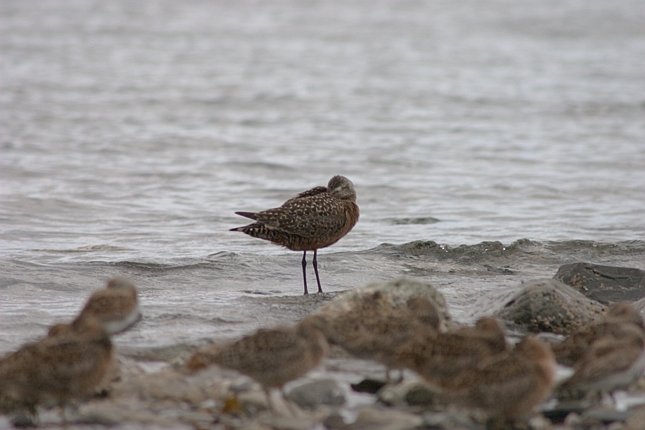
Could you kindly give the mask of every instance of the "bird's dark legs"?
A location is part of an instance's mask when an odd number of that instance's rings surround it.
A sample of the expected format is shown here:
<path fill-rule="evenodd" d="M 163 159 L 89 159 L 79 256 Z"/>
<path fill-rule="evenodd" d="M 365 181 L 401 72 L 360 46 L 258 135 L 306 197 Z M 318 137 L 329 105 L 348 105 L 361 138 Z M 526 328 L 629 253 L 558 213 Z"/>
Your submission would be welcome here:
<path fill-rule="evenodd" d="M 319 276 L 317 264 L 317 250 L 314 250 L 313 264 L 314 270 L 316 277 L 318 288 L 318 293 L 322 293 L 323 292 L 322 290 L 320 281 Z"/>
<path fill-rule="evenodd" d="M 271 396 L 271 392 L 269 388 L 267 387 L 263 387 L 269 408 L 271 411 L 275 413 L 276 411 L 275 406 L 272 400 Z"/>
<path fill-rule="evenodd" d="M 303 278 L 304 286 L 304 295 L 308 295 L 307 283 L 306 276 L 306 251 L 303 252 L 302 265 Z"/>

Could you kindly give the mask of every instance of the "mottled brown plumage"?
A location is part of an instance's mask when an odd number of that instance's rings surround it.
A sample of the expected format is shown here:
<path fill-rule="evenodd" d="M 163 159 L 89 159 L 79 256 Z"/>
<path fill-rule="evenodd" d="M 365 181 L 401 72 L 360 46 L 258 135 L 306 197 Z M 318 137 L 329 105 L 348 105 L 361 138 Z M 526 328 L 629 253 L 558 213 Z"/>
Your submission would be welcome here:
<path fill-rule="evenodd" d="M 320 329 L 325 335 L 329 342 L 347 349 L 351 349 L 351 344 L 356 340 L 362 338 L 364 333 L 368 333 L 370 328 L 377 324 L 379 320 L 385 318 L 393 312 L 393 304 L 381 291 L 376 291 L 364 295 L 351 306 L 341 311 L 336 308 L 331 308 L 326 311 L 319 312 L 305 319 L 317 324 Z"/>
<path fill-rule="evenodd" d="M 643 319 L 638 311 L 629 303 L 620 302 L 610 306 L 605 315 L 601 320 L 593 324 L 584 327 L 570 335 L 561 342 L 552 346 L 555 355 L 558 362 L 564 365 L 573 366 L 582 359 L 592 345 L 598 340 L 607 336 L 617 339 L 630 335 L 632 332 L 630 327 L 634 327 L 641 331 L 645 331 L 645 327 Z"/>
<path fill-rule="evenodd" d="M 98 320 L 87 318 L 76 322 L 69 328 L 55 335 L 46 337 L 39 341 L 24 345 L 18 350 L 0 359 L 0 404 L 15 410 L 29 411 L 34 416 L 38 405 L 48 406 L 59 405 L 64 420 L 64 406 L 70 401 L 88 396 L 103 379 L 111 363 L 113 354 L 112 345 L 108 334 Z"/>
<path fill-rule="evenodd" d="M 268 329 L 261 329 L 256 332 L 229 343 L 221 345 L 215 344 L 202 348 L 189 359 L 185 368 L 190 372 L 195 372 L 214 364 L 237 371 L 254 379 L 263 387 L 271 406 L 270 388 L 278 388 L 282 394 L 282 389 L 285 384 L 302 376 L 317 366 L 328 352 L 328 345 L 323 335 L 316 325 L 304 321 L 294 327 L 280 327 Z"/>
<path fill-rule="evenodd" d="M 318 292 L 322 292 L 317 266 L 317 250 L 334 244 L 351 230 L 359 219 L 359 209 L 356 203 L 356 195 L 353 184 L 350 180 L 342 176 L 333 176 L 326 187 L 319 186 L 299 194 L 295 197 L 288 200 L 280 207 L 258 212 L 236 212 L 236 214 L 255 220 L 252 224 L 231 229 L 231 231 L 240 231 L 251 236 L 269 241 L 295 251 L 303 251 L 302 265 L 304 285 L 304 293 L 308 294 L 306 275 L 306 251 L 314 251 L 313 264 L 318 286 Z"/>
<path fill-rule="evenodd" d="M 533 409 L 548 397 L 554 385 L 556 362 L 549 346 L 536 338 L 530 336 L 525 338 L 512 350 L 485 361 L 478 366 L 464 370 L 443 386 L 444 397 L 449 401 L 462 406 L 482 410 L 489 418 L 514 419 L 524 417 L 531 413 Z"/>
<path fill-rule="evenodd" d="M 632 324 L 623 323 L 623 327 L 620 338 L 609 334 L 595 340 L 589 347 L 582 358 L 578 360 L 575 366 L 573 375 L 561 384 L 558 391 L 561 397 L 565 397 L 591 394 L 612 393 L 616 390 L 626 388 L 640 377 L 645 370 L 645 335 L 640 328 Z"/>
<path fill-rule="evenodd" d="M 141 315 L 139 310 L 137 292 L 136 287 L 130 282 L 121 278 L 113 278 L 108 281 L 106 288 L 95 291 L 89 298 L 77 319 L 82 319 L 85 315 L 89 314 L 98 319 L 111 335 L 120 333 L 126 330 L 140 320 Z"/>
<path fill-rule="evenodd" d="M 386 366 L 388 376 L 391 369 L 403 369 L 394 353 L 404 341 L 421 336 L 433 337 L 438 333 L 442 325 L 442 320 L 437 306 L 430 300 L 420 297 L 413 297 L 401 304 L 395 304 L 380 291 L 376 291 L 365 295 L 351 307 L 342 312 L 336 312 L 332 314 L 319 313 L 306 318 L 319 327 L 330 343 L 339 346 L 357 358 L 376 361 Z"/>
<path fill-rule="evenodd" d="M 106 287 L 93 292 L 72 324 L 56 324 L 49 328 L 49 336 L 54 335 L 70 329 L 71 325 L 77 322 L 91 317 L 99 321 L 110 335 L 118 334 L 127 330 L 133 326 L 141 319 L 141 315 L 138 304 L 138 300 L 136 287 L 130 282 L 121 278 L 113 278 L 108 281 Z"/>
<path fill-rule="evenodd" d="M 505 338 L 505 330 L 499 321 L 490 317 L 484 317 L 479 319 L 474 327 L 462 327 L 445 333 L 429 334 L 420 331 L 400 345 L 392 354 L 392 360 L 397 361 L 399 365 L 415 371 L 428 381 L 440 386 L 443 386 L 465 370 L 477 366 L 486 360 L 508 350 L 508 345 Z"/>

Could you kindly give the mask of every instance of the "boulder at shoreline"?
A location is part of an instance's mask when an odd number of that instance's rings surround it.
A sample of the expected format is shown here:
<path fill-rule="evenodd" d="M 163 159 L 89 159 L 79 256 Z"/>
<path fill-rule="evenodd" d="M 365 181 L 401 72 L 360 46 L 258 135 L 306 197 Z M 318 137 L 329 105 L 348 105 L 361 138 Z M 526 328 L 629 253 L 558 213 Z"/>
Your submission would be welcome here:
<path fill-rule="evenodd" d="M 531 332 L 550 332 L 565 335 L 570 333 L 600 317 L 605 310 L 605 306 L 598 302 L 590 299 L 571 287 L 553 279 L 542 279 L 528 282 L 524 284 L 522 289 L 506 301 L 501 309 L 495 312 L 495 316 L 513 323 Z"/>
<path fill-rule="evenodd" d="M 554 278 L 576 289 L 589 298 L 604 303 L 609 303 L 621 301 L 634 301 L 645 298 L 645 271 L 635 268 L 600 265 L 589 263 L 580 262 L 561 266 Z"/>

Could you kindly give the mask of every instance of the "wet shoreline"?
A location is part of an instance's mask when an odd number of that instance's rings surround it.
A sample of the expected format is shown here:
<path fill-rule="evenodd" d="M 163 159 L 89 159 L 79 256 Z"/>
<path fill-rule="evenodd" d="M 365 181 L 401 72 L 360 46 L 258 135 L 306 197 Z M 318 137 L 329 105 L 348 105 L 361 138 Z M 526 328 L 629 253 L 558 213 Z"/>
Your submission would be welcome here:
<path fill-rule="evenodd" d="M 229 252 L 213 254 L 204 259 L 165 263 L 135 262 L 131 261 L 41 264 L 11 260 L 0 263 L 3 267 L 0 288 L 8 299 L 4 301 L 0 327 L 6 335 L 0 342 L 0 352 L 8 351 L 43 332 L 47 326 L 75 314 L 90 291 L 100 287 L 110 276 L 121 276 L 132 280 L 140 290 L 144 319 L 136 333 L 127 333 L 120 342 L 126 347 L 145 346 L 189 345 L 204 339 L 234 337 L 260 327 L 296 321 L 315 308 L 323 298 L 313 294 L 306 298 L 301 295 L 299 256 L 291 251 L 276 256 Z M 456 320 L 465 323 L 473 322 L 484 310 L 495 308 L 502 299 L 518 289 L 523 282 L 541 278 L 552 278 L 562 264 L 583 262 L 640 268 L 645 254 L 645 241 L 606 243 L 587 241 L 542 242 L 523 239 L 508 244 L 492 241 L 472 245 L 450 246 L 430 241 L 416 241 L 398 245 L 384 244 L 372 249 L 355 252 L 324 252 L 318 257 L 324 292 L 337 293 L 373 282 L 405 277 L 427 281 L 434 285 L 447 297 Z"/>
<path fill-rule="evenodd" d="M 403 276 L 429 282 L 445 295 L 452 317 L 459 323 L 471 323 L 479 316 L 492 313 L 527 281 L 553 277 L 562 264 L 582 261 L 637 268 L 645 255 L 645 242 L 598 243 L 589 241 L 541 242 L 522 240 L 505 245 L 495 241 L 453 247 L 429 241 L 417 241 L 398 245 L 384 244 L 374 249 L 357 252 L 328 253 L 321 260 L 321 274 L 327 294 L 300 295 L 297 261 L 291 253 L 280 256 L 256 256 L 232 253 L 212 255 L 206 261 L 171 265 L 128 262 L 54 265 L 33 265 L 13 261 L 8 267 L 2 286 L 10 299 L 8 306 L 3 306 L 3 351 L 9 351 L 29 339 L 43 335 L 46 326 L 74 313 L 78 307 L 65 302 L 65 296 L 83 298 L 88 287 L 67 290 L 68 283 L 82 283 L 99 287 L 96 279 L 109 274 L 129 277 L 137 284 L 144 318 L 135 329 L 114 340 L 124 363 L 124 379 L 118 383 L 115 393 L 121 393 L 135 381 L 150 381 L 157 374 L 173 380 L 174 368 L 185 360 L 196 348 L 209 342 L 235 338 L 259 328 L 295 323 L 343 292 L 374 282 L 389 280 Z M 289 385 L 293 387 L 321 379 L 332 379 L 342 384 L 349 401 L 342 409 L 355 410 L 348 406 L 355 402 L 379 409 L 373 397 L 353 393 L 348 386 L 364 379 L 382 377 L 383 368 L 376 364 L 354 359 L 336 349 L 323 366 L 304 378 Z M 177 415 L 164 421 L 148 421 L 130 410 L 118 425 L 153 425 L 192 425 L 186 415 L 190 411 L 209 423 L 202 428 L 217 427 L 211 420 L 220 415 L 218 400 L 213 404 L 214 394 L 200 383 L 187 391 L 198 390 L 200 401 L 189 407 L 183 406 L 176 410 Z M 218 384 L 220 394 L 225 397 L 225 386 L 241 384 L 258 409 L 251 416 L 270 422 L 267 428 L 282 428 L 262 411 L 261 400 L 255 399 L 257 389 L 245 385 L 245 378 L 212 369 L 213 378 L 207 385 Z M 137 408 L 148 413 L 156 408 L 155 396 L 173 397 L 158 385 L 162 393 L 146 394 Z M 101 399 L 81 406 L 81 417 L 85 410 L 93 410 L 91 416 L 114 402 L 118 403 L 120 394 L 114 394 L 101 406 Z M 279 279 L 249 282 L 249 278 L 260 279 L 261 266 L 271 266 L 268 272 L 280 272 Z M 45 296 L 58 297 L 64 298 L 46 305 L 42 301 Z M 517 337 L 523 331 L 509 326 L 511 336 Z M 234 269 L 245 274 L 233 284 Z M 250 425 L 256 418 L 251 418 L 233 425 Z M 45 413 L 45 422 L 56 422 L 52 415 Z M 71 428 L 87 428 L 80 423 Z"/>

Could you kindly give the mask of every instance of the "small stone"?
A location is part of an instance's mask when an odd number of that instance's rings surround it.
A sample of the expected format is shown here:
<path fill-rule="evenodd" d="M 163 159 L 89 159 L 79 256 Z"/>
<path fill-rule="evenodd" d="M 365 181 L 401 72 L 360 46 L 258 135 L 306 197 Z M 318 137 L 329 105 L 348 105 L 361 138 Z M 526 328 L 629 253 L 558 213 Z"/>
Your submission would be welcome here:
<path fill-rule="evenodd" d="M 414 406 L 430 406 L 436 404 L 437 396 L 437 392 L 430 389 L 427 384 L 419 381 L 406 381 L 395 385 L 387 385 L 380 390 L 378 394 L 379 400 L 386 404 L 397 406 L 405 405 Z"/>
<path fill-rule="evenodd" d="M 250 416 L 254 416 L 261 412 L 269 409 L 269 405 L 265 394 L 262 391 L 254 390 L 237 394 L 237 401 L 241 410 L 243 415 Z M 286 411 L 286 407 L 283 401 L 277 402 L 277 401 L 273 403 L 279 411 L 283 413 Z"/>
<path fill-rule="evenodd" d="M 549 430 L 553 428 L 553 426 L 547 418 L 542 415 L 538 414 L 531 417 L 528 422 L 530 430 Z"/>
<path fill-rule="evenodd" d="M 407 404 L 411 406 L 425 406 L 432 405 L 436 404 L 437 398 L 437 393 L 429 388 L 424 384 L 419 384 L 410 388 L 405 397 Z"/>
<path fill-rule="evenodd" d="M 318 421 L 313 417 L 302 415 L 294 416 L 290 414 L 266 414 L 259 417 L 259 422 L 274 430 L 310 430 L 316 427 Z"/>
<path fill-rule="evenodd" d="M 620 422 L 616 421 L 618 422 L 613 422 L 607 425 L 607 426 L 606 430 L 624 430 L 625 428 L 624 424 L 621 422 Z"/>
<path fill-rule="evenodd" d="M 392 409 L 384 409 L 373 407 L 366 407 L 360 411 L 355 421 L 346 427 L 347 430 L 411 430 L 421 425 L 423 421 L 421 417 L 405 412 Z"/>
<path fill-rule="evenodd" d="M 580 414 L 573 412 L 568 415 L 567 416 L 564 421 L 564 425 L 570 428 L 576 428 L 582 425 L 582 419 L 580 415 Z"/>
<path fill-rule="evenodd" d="M 182 401 L 194 404 L 198 404 L 213 397 L 212 387 L 209 379 L 204 378 L 188 377 L 172 369 L 165 369 L 155 373 L 139 375 L 133 375 L 129 378 L 124 380 L 114 388 L 114 395 L 127 395 L 136 393 L 140 399 L 168 400 Z"/>
<path fill-rule="evenodd" d="M 626 411 L 619 411 L 613 408 L 603 407 L 599 407 L 586 410 L 581 416 L 583 423 L 595 423 L 599 422 L 605 424 L 619 421 L 623 422 L 627 420 L 628 414 Z"/>
<path fill-rule="evenodd" d="M 343 429 L 347 426 L 344 418 L 340 412 L 334 412 L 329 415 L 325 418 L 323 422 L 324 428 L 329 429 Z"/>
<path fill-rule="evenodd" d="M 340 406 L 346 403 L 346 398 L 343 388 L 335 381 L 331 379 L 324 379 L 307 382 L 292 389 L 287 394 L 287 399 L 304 408 L 312 409 L 320 405 L 335 406 Z"/>
<path fill-rule="evenodd" d="M 439 412 L 428 412 L 423 415 L 423 428 L 444 429 L 484 430 L 486 426 L 478 421 L 485 421 L 480 416 L 480 420 L 475 419 L 470 413 L 464 413 L 463 410 L 451 409 Z"/>
<path fill-rule="evenodd" d="M 38 417 L 36 417 L 26 414 L 19 413 L 12 417 L 11 422 L 12 425 L 17 428 L 27 428 L 38 427 L 39 423 Z M 5 427 L 10 428 L 8 425 Z"/>

